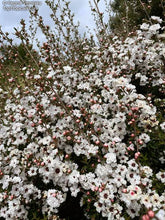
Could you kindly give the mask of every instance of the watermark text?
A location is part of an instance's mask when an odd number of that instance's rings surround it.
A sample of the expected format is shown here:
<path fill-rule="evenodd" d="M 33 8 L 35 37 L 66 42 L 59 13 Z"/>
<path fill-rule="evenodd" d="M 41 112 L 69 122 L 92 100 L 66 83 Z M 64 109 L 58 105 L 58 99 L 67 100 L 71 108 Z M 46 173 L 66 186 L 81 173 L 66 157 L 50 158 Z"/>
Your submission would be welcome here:
<path fill-rule="evenodd" d="M 3 9 L 6 11 L 27 11 L 30 6 L 35 6 L 37 7 L 43 4 L 42 3 L 41 1 L 23 1 L 26 3 L 24 3 L 20 1 L 4 0 L 2 1 L 3 7 Z"/>

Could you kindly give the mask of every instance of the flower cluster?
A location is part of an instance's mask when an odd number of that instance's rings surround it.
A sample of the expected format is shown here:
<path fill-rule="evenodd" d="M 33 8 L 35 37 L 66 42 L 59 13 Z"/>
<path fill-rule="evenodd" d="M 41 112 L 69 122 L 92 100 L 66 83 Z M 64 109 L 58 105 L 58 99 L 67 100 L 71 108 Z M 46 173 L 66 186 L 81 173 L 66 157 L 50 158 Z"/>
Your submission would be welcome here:
<path fill-rule="evenodd" d="M 164 121 L 158 117 L 158 110 L 150 91 L 159 90 L 160 100 L 164 94 L 165 77 L 164 72 L 164 63 L 165 57 L 164 48 L 165 44 L 158 37 L 161 28 L 159 24 L 160 20 L 153 17 L 155 24 L 150 25 L 145 23 L 141 25 L 141 29 L 127 37 L 124 41 L 115 36 L 110 44 L 106 43 L 99 47 L 91 47 L 84 42 L 82 48 L 84 55 L 82 62 L 77 66 L 76 62 L 68 65 L 57 64 L 46 69 L 41 67 L 36 74 L 31 74 L 27 68 L 23 68 L 21 76 L 26 83 L 23 87 L 17 85 L 12 92 L 12 96 L 7 99 L 1 116 L 0 133 L 0 187 L 0 216 L 7 220 L 22 219 L 28 219 L 28 213 L 33 202 L 40 208 L 41 212 L 49 217 L 58 213 L 58 208 L 64 203 L 69 192 L 75 197 L 82 193 L 80 204 L 84 209 L 86 217 L 90 219 L 92 209 L 96 217 L 100 214 L 110 220 L 115 219 L 124 220 L 126 215 L 133 219 L 142 215 L 142 219 L 151 219 L 156 215 L 159 220 L 163 219 L 164 199 L 165 193 L 155 190 L 155 181 L 165 183 L 165 175 L 162 169 L 155 172 L 152 167 L 142 164 L 141 159 L 144 151 L 152 139 L 152 134 L 158 130 L 165 130 Z M 11 84 L 15 83 L 16 79 L 11 80 L 10 74 L 6 76 Z M 43 47 L 46 51 L 49 46 L 46 42 Z M 5 96 L 2 88 L 0 96 Z M 144 91 L 144 86 L 148 87 L 148 91 Z"/>

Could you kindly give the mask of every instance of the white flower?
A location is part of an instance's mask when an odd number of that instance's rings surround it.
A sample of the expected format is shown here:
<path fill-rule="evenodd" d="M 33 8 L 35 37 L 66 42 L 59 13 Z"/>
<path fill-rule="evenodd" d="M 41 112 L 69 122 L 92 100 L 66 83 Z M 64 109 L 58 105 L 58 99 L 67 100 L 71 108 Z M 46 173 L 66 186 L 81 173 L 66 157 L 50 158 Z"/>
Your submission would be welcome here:
<path fill-rule="evenodd" d="M 106 159 L 107 164 L 115 163 L 116 161 L 116 154 L 114 153 L 108 153 L 104 156 Z"/>
<path fill-rule="evenodd" d="M 141 208 L 141 207 L 140 203 L 139 205 L 137 201 L 131 201 L 131 203 L 127 210 L 126 210 L 128 215 L 132 218 L 131 219 L 135 218 L 135 216 L 139 216 L 139 212 Z"/>
<path fill-rule="evenodd" d="M 138 165 L 135 160 L 136 159 L 131 159 L 133 160 L 129 160 L 127 163 L 130 169 L 136 171 L 138 169 Z"/>
<path fill-rule="evenodd" d="M 126 175 L 127 180 L 133 185 L 137 185 L 140 184 L 141 177 L 139 177 L 141 176 L 132 171 L 128 170 L 127 174 Z"/>
<path fill-rule="evenodd" d="M 15 134 L 21 131 L 23 127 L 23 124 L 19 122 L 15 122 L 17 123 L 13 123 L 13 128 L 12 126 L 13 132 L 14 134 L 15 132 Z"/>
<path fill-rule="evenodd" d="M 29 177 L 30 176 L 34 176 L 38 174 L 37 173 L 38 168 L 34 167 L 30 167 L 29 171 L 28 172 Z"/>
<path fill-rule="evenodd" d="M 48 189 L 47 196 L 47 203 L 50 207 L 53 212 L 54 207 L 55 208 L 58 208 L 62 202 L 64 202 L 66 198 L 65 194 L 61 194 L 63 193 L 60 191 L 58 191 L 54 189 L 50 189 L 49 191 Z"/>
<path fill-rule="evenodd" d="M 82 82 L 78 85 L 78 89 L 88 90 L 91 91 L 90 85 L 89 82 Z"/>
<path fill-rule="evenodd" d="M 152 204 L 150 196 L 147 194 L 142 194 L 141 197 L 141 203 L 144 204 L 147 209 L 151 208 L 152 206 Z"/>
<path fill-rule="evenodd" d="M 77 117 L 81 117 L 82 114 L 81 114 L 80 110 L 75 109 L 74 111 L 73 109 L 73 114 Z"/>
<path fill-rule="evenodd" d="M 126 191 L 127 192 L 122 194 L 122 200 L 128 205 L 126 206 L 130 206 L 132 201 L 135 200 L 139 200 L 141 198 L 141 194 L 142 192 L 140 187 L 136 185 L 132 184 L 133 185 L 129 185 L 126 190 Z"/>
<path fill-rule="evenodd" d="M 163 33 L 158 35 L 158 38 L 165 38 L 165 32 Z M 161 53 L 164 57 L 165 55 L 165 48 L 163 48 Z"/>
<path fill-rule="evenodd" d="M 91 111 L 94 113 L 101 114 L 103 110 L 101 105 L 97 104 L 95 104 L 91 106 Z"/>
<path fill-rule="evenodd" d="M 145 86 L 147 83 L 148 79 L 149 78 L 144 75 L 141 75 L 140 80 L 140 84 L 141 86 Z"/>
<path fill-rule="evenodd" d="M 39 141 L 39 144 L 43 143 L 41 144 L 45 145 L 49 145 L 52 139 L 50 136 L 47 136 L 43 138 Z"/>
<path fill-rule="evenodd" d="M 70 187 L 71 195 L 71 196 L 76 197 L 77 197 L 77 195 L 80 191 L 79 187 L 78 189 L 78 184 L 74 184 L 74 185 Z"/>
<path fill-rule="evenodd" d="M 26 112 L 28 113 L 28 117 L 33 117 L 35 115 L 36 111 L 35 109 L 30 109 Z"/>
<path fill-rule="evenodd" d="M 63 68 L 65 73 L 70 72 L 71 72 L 72 68 L 69 66 L 64 66 Z"/>
<path fill-rule="evenodd" d="M 145 176 L 148 178 L 153 175 L 153 173 L 152 169 L 148 166 L 143 166 L 145 167 L 141 167 L 141 171 L 144 172 Z"/>
<path fill-rule="evenodd" d="M 27 67 L 23 67 L 22 69 L 23 71 L 27 69 Z"/>
<path fill-rule="evenodd" d="M 94 205 L 96 208 L 96 210 L 99 214 L 101 212 L 103 208 L 103 204 L 99 202 L 95 202 Z"/>
<path fill-rule="evenodd" d="M 79 182 L 79 178 L 80 174 L 79 171 L 73 170 L 71 174 L 69 176 L 69 182 L 70 184 L 74 184 Z"/>
<path fill-rule="evenodd" d="M 17 87 L 13 92 L 14 95 L 16 95 L 20 94 L 20 91 Z"/>
<path fill-rule="evenodd" d="M 102 203 L 107 203 L 110 207 L 111 203 L 111 199 L 115 198 L 114 197 L 113 192 L 113 186 L 111 190 L 107 189 L 103 190 L 99 195 L 99 202 Z"/>
<path fill-rule="evenodd" d="M 111 173 L 113 172 L 111 166 L 107 164 L 104 165 L 98 164 L 95 170 L 95 172 L 98 177 L 106 179 L 109 174 L 113 174 Z"/>
<path fill-rule="evenodd" d="M 42 77 L 39 75 L 34 75 L 34 79 L 40 79 Z"/>
<path fill-rule="evenodd" d="M 143 23 L 140 27 L 141 30 L 148 30 L 149 28 L 149 24 L 145 23 Z"/>
<path fill-rule="evenodd" d="M 157 193 L 153 193 L 155 194 L 151 196 L 151 200 L 154 207 L 159 207 L 161 202 L 161 198 Z"/>
<path fill-rule="evenodd" d="M 165 218 L 165 211 L 162 209 L 161 208 L 158 212 L 157 214 L 156 212 L 156 218 L 157 216 L 158 220 L 164 220 Z"/>
<path fill-rule="evenodd" d="M 27 138 L 28 138 L 27 134 L 24 134 L 24 132 L 19 132 L 21 133 L 16 134 L 16 139 L 13 143 L 13 144 L 19 146 L 17 145 L 24 144 L 25 143 Z"/>
<path fill-rule="evenodd" d="M 153 33 L 155 33 L 162 27 L 158 24 L 153 24 L 155 25 L 151 25 L 149 28 L 149 31 Z"/>
<path fill-rule="evenodd" d="M 16 167 L 19 163 L 19 159 L 17 157 L 13 157 L 10 162 L 10 167 L 15 168 L 16 168 Z"/>
<path fill-rule="evenodd" d="M 2 183 L 2 189 L 4 189 L 8 188 L 9 183 L 11 179 L 12 178 L 8 175 L 4 175 L 2 179 L 0 179 L 0 183 Z"/>
<path fill-rule="evenodd" d="M 151 16 L 151 19 L 158 22 L 159 23 L 163 22 L 162 21 L 162 19 L 160 17 L 156 16 Z"/>
<path fill-rule="evenodd" d="M 21 183 L 22 181 L 22 179 L 20 177 L 16 176 L 14 178 L 13 176 L 12 182 L 15 183 Z"/>
<path fill-rule="evenodd" d="M 165 172 L 161 172 L 160 170 L 160 172 L 156 174 L 156 177 L 163 183 L 165 183 Z"/>
<path fill-rule="evenodd" d="M 148 134 L 144 133 L 143 133 L 139 136 L 139 140 L 140 138 L 144 143 L 148 143 L 150 140 L 150 136 Z"/>
<path fill-rule="evenodd" d="M 165 131 L 165 122 L 164 122 L 160 124 L 161 129 L 164 131 Z"/>

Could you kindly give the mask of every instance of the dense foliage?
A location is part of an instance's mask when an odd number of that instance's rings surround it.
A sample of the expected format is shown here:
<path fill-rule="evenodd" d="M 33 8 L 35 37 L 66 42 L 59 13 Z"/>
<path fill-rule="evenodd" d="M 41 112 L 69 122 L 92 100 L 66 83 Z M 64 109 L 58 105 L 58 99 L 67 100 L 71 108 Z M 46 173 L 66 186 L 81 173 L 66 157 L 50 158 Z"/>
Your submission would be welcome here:
<path fill-rule="evenodd" d="M 129 32 L 133 30 L 137 30 L 138 26 L 144 22 L 144 20 L 149 20 L 151 16 L 158 16 L 162 19 L 164 20 L 165 16 L 163 8 L 165 7 L 165 2 L 161 0 L 128 0 L 130 1 L 124 0 L 113 0 L 111 4 L 113 15 L 110 20 L 110 25 L 112 29 L 116 32 L 120 32 L 122 30 L 128 33 Z M 163 24 L 161 25 L 164 25 L 164 21 Z"/>
<path fill-rule="evenodd" d="M 164 202 L 165 194 L 164 190 L 165 176 L 164 166 L 165 142 L 165 114 L 164 110 L 165 100 L 165 46 L 162 19 L 156 16 L 151 16 L 149 22 L 142 23 L 138 30 L 129 33 L 127 37 L 118 36 L 108 30 L 108 26 L 103 19 L 103 15 L 100 11 L 97 2 L 93 0 L 92 13 L 94 14 L 97 28 L 96 37 L 84 35 L 83 37 L 79 34 L 78 25 L 74 23 L 74 17 L 70 11 L 68 2 L 60 0 L 56 4 L 52 1 L 46 1 L 52 11 L 51 17 L 55 25 L 54 29 L 46 25 L 36 9 L 30 9 L 30 13 L 34 20 L 45 35 L 46 39 L 44 43 L 37 42 L 39 52 L 36 59 L 34 51 L 29 47 L 34 31 L 29 33 L 23 20 L 21 22 L 21 30 L 16 29 L 16 36 L 21 39 L 30 61 L 27 65 L 22 53 L 18 50 L 11 59 L 14 59 L 13 65 L 20 63 L 18 68 L 10 70 L 5 63 L 5 56 L 0 61 L 0 98 L 1 102 L 0 147 L 0 217 L 7 220 L 24 219 L 94 219 L 124 220 L 135 219 L 157 219 L 161 220 L 165 219 Z M 0 43 L 12 46 L 12 42 L 8 35 L 1 30 L 0 35 Z M 36 24 L 32 23 L 32 31 Z"/>

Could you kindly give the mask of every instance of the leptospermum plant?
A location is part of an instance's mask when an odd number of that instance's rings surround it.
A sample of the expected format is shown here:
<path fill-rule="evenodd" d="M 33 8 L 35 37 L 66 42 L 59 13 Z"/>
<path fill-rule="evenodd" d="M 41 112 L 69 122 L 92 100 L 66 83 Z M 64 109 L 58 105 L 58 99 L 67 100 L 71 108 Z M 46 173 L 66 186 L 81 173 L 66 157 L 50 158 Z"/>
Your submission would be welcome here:
<path fill-rule="evenodd" d="M 5 65 L 5 57 L 1 59 L 1 80 L 0 97 L 3 102 L 1 108 L 0 143 L 0 217 L 7 220 L 24 219 L 33 219 L 35 215 L 39 215 L 46 219 L 54 219 L 61 215 L 59 211 L 67 201 L 67 195 L 71 194 L 72 197 L 80 197 L 80 206 L 84 212 L 85 219 L 117 219 L 121 220 L 128 219 L 164 219 L 164 200 L 165 194 L 163 190 L 165 179 L 165 173 L 163 169 L 164 159 L 164 136 L 165 126 L 163 104 L 164 106 L 165 66 L 165 44 L 161 26 L 162 20 L 156 16 L 151 17 L 150 23 L 143 23 L 137 31 L 129 34 L 128 38 L 123 39 L 108 32 L 108 27 L 103 20 L 103 15 L 100 11 L 97 2 L 93 1 L 93 11 L 99 27 L 96 40 L 92 37 L 80 36 L 78 26 L 74 24 L 73 16 L 69 8 L 69 3 L 62 0 L 56 4 L 52 1 L 46 1 L 52 11 L 51 17 L 55 24 L 55 30 L 46 25 L 36 9 L 30 9 L 31 16 L 45 35 L 46 40 L 43 44 L 37 43 L 41 61 L 36 61 L 30 45 L 32 35 L 27 31 L 25 21 L 21 21 L 21 30 L 16 29 L 16 35 L 21 41 L 31 61 L 29 65 L 23 67 L 24 60 L 20 61 L 20 54 L 16 52 L 11 58 L 15 60 L 15 65 L 20 62 L 20 66 L 14 71 L 10 71 Z M 12 39 L 1 30 L 1 43 L 12 45 Z M 33 22 L 30 30 L 35 30 Z M 35 210 L 37 214 L 31 213 Z"/>

